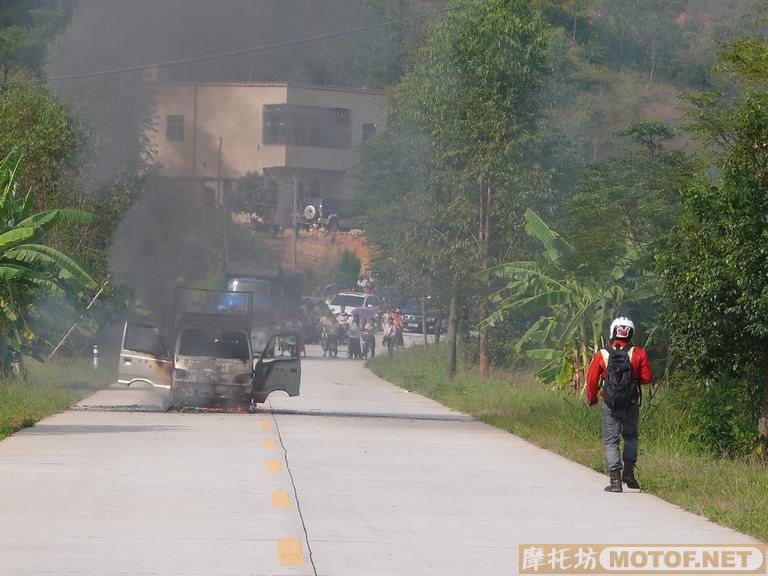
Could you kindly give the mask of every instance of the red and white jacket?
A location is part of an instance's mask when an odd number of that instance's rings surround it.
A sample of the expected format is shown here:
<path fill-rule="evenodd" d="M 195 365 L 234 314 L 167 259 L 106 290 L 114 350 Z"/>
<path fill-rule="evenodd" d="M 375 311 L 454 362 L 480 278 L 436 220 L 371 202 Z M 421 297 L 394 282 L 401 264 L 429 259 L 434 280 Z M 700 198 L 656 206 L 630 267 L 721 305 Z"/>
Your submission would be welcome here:
<path fill-rule="evenodd" d="M 600 381 L 602 380 L 606 370 L 606 361 L 604 357 L 603 350 L 599 350 L 595 355 L 590 366 L 587 377 L 586 396 L 587 402 L 591 406 L 598 402 Z M 639 384 L 644 385 L 650 383 L 653 378 L 652 370 L 648 358 L 646 350 L 639 347 L 633 347 L 630 351 L 630 360 L 634 377 Z M 623 339 L 616 339 L 610 344 L 615 347 L 617 345 L 622 348 L 632 344 L 628 341 Z"/>

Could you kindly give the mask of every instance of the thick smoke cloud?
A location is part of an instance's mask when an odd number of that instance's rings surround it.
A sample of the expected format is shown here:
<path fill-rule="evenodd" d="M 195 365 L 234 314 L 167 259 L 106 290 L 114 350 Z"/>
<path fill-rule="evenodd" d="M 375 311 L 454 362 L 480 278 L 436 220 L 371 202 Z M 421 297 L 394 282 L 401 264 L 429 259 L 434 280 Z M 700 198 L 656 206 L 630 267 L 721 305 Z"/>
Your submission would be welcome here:
<path fill-rule="evenodd" d="M 228 51 L 350 29 L 358 26 L 430 11 L 443 4 L 441 0 L 81 0 L 70 25 L 51 52 L 48 73 L 53 77 L 143 64 Z M 290 81 L 360 87 L 380 88 L 394 81 L 402 70 L 405 55 L 391 46 L 399 44 L 391 38 L 405 35 L 406 29 L 391 28 L 370 33 L 232 58 L 160 69 L 160 81 Z M 144 144 L 141 137 L 143 127 L 151 121 L 150 102 L 140 73 L 129 73 L 104 78 L 56 82 L 53 86 L 64 99 L 72 103 L 98 134 L 99 142 L 93 176 L 106 181 L 134 157 Z"/>
<path fill-rule="evenodd" d="M 110 266 L 115 282 L 132 290 L 141 303 L 148 307 L 154 323 L 165 331 L 169 328 L 172 314 L 170 309 L 174 287 L 179 283 L 191 283 L 202 279 L 222 266 L 223 258 L 223 229 L 212 194 L 198 187 L 179 185 L 166 180 L 157 179 L 151 183 L 150 192 L 131 207 L 115 233 L 110 250 Z"/>
<path fill-rule="evenodd" d="M 443 0 L 113 0 L 80 0 L 68 30 L 50 51 L 49 77 L 140 65 L 228 51 L 343 30 L 432 10 Z M 223 269 L 220 214 L 201 184 L 182 185 L 157 178 L 137 204 L 130 209 L 114 235 L 110 256 L 114 281 L 131 288 L 144 305 L 149 307 L 158 326 L 167 326 L 169 302 L 175 284 L 196 281 Z M 392 47 L 391 36 L 405 30 L 389 30 L 220 60 L 160 69 L 159 82 L 291 81 L 364 87 L 379 87 L 395 81 L 405 58 L 396 50 L 381 50 L 382 38 Z M 122 171 L 153 162 L 147 134 L 154 122 L 151 93 L 141 72 L 83 80 L 52 82 L 52 87 L 79 112 L 86 126 L 93 128 L 95 146 L 90 173 L 92 189 L 111 183 Z M 370 58 L 376 58 L 378 65 L 370 66 Z"/>

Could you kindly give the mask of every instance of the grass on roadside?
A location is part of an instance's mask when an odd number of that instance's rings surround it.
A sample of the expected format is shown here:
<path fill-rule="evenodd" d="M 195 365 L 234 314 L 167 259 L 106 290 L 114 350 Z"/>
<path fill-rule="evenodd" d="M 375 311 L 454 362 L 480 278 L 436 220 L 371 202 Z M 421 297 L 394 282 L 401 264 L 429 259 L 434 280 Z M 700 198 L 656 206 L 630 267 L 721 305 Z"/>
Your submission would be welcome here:
<path fill-rule="evenodd" d="M 6 381 L 0 380 L 0 439 L 33 425 L 41 419 L 65 409 L 96 390 L 111 383 L 111 374 L 107 368 L 95 370 L 88 361 L 72 361 L 43 364 L 29 361 L 26 376 Z"/>
<path fill-rule="evenodd" d="M 499 374 L 485 380 L 472 371 L 463 371 L 452 381 L 445 376 L 445 352 L 432 346 L 426 353 L 420 346 L 399 353 L 392 359 L 381 356 L 368 363 L 371 369 L 378 375 L 406 389 L 420 393 L 490 424 L 518 435 L 534 443 L 604 473 L 603 450 L 599 410 L 587 407 L 582 398 L 555 391 L 533 382 L 528 374 Z M 714 521 L 767 541 L 768 536 L 768 466 L 756 459 L 728 459 L 701 454 L 690 440 L 690 415 L 675 402 L 672 394 L 659 393 L 651 402 L 646 401 L 641 409 L 639 478 L 644 490 Z"/>

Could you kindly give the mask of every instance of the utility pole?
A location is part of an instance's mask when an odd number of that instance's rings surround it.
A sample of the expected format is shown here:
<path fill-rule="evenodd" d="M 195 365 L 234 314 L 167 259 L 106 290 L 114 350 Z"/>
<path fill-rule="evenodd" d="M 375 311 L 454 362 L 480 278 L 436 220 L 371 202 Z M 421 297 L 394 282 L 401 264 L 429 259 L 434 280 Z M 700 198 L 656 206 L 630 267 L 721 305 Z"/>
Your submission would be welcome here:
<path fill-rule="evenodd" d="M 297 255 L 298 233 L 297 211 L 298 209 L 298 180 L 295 176 L 293 179 L 293 216 L 292 220 L 293 232 L 293 258 L 292 262 L 294 271 L 297 271 Z"/>
<path fill-rule="evenodd" d="M 223 170 L 223 157 L 222 153 L 223 145 L 223 139 L 222 137 L 219 138 L 218 155 L 218 164 L 217 187 L 217 202 L 219 206 L 223 208 L 223 184 L 222 180 Z"/>
<path fill-rule="evenodd" d="M 223 248 L 224 258 L 224 268 L 226 269 L 229 257 L 228 236 L 228 216 L 224 194 L 223 169 L 223 138 L 219 137 L 218 158 L 217 198 L 217 203 L 220 209 L 222 217 Z"/>

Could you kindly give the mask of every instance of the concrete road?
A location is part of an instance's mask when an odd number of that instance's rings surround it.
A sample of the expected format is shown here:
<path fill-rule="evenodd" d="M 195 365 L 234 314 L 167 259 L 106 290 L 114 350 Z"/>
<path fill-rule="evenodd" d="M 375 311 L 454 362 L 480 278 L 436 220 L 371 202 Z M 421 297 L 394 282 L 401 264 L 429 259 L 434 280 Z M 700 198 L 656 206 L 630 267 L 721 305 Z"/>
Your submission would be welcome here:
<path fill-rule="evenodd" d="M 604 494 L 605 477 L 374 377 L 359 361 L 315 359 L 305 361 L 302 397 L 295 399 L 273 397 L 266 410 L 257 414 L 166 414 L 164 391 L 113 389 L 98 393 L 73 410 L 57 415 L 0 443 L 0 575 L 165 575 L 484 576 L 516 574 L 518 543 L 749 543 L 751 539 L 681 510 L 654 497 L 640 493 Z"/>

